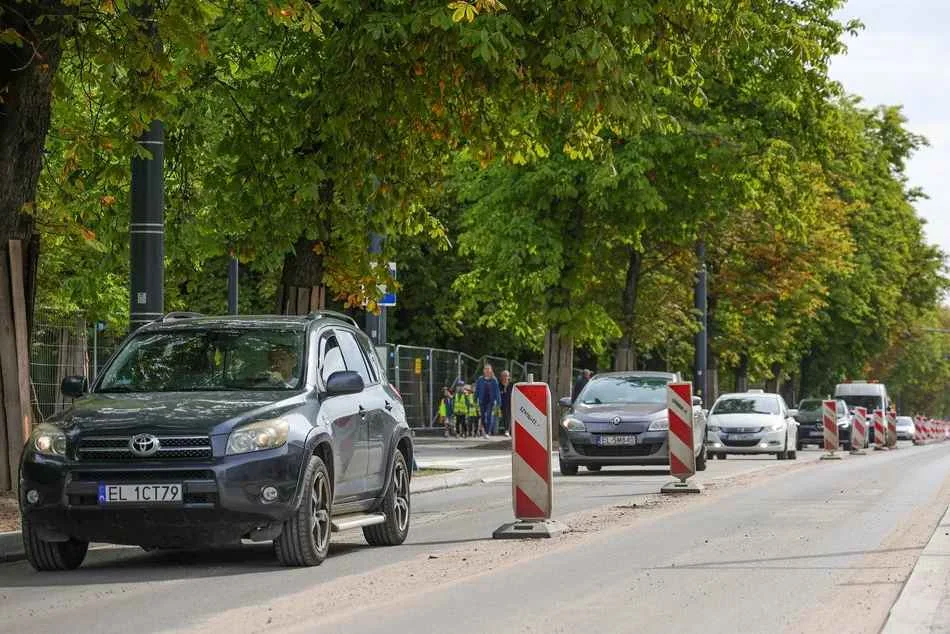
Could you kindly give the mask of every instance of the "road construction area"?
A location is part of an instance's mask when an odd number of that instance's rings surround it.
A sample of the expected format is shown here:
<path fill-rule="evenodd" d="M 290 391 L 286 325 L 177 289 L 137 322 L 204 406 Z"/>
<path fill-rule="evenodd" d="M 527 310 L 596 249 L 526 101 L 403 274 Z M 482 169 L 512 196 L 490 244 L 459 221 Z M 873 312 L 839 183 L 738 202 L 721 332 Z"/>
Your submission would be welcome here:
<path fill-rule="evenodd" d="M 317 568 L 287 569 L 275 562 L 270 545 L 245 545 L 211 551 L 145 551 L 130 547 L 94 547 L 81 569 L 60 574 L 36 573 L 23 561 L 0 565 L 0 630 L 22 633 L 59 631 L 134 632 L 188 631 L 213 632 L 299 631 L 304 632 L 569 632 L 694 631 L 699 622 L 707 632 L 879 632 L 950 501 L 950 444 L 900 445 L 898 450 L 820 462 L 820 450 L 803 450 L 796 462 L 743 456 L 713 462 L 695 478 L 704 486 L 703 494 L 681 497 L 657 495 L 670 476 L 666 469 L 616 468 L 569 477 L 555 476 L 555 517 L 568 525 L 571 531 L 553 539 L 512 542 L 491 540 L 492 530 L 512 519 L 508 448 L 457 442 L 422 442 L 418 450 L 419 467 L 457 470 L 416 478 L 412 489 L 425 490 L 428 477 L 444 478 L 446 487 L 414 494 L 412 532 L 403 547 L 368 548 L 359 531 L 334 534 L 329 560 Z M 938 610 L 926 631 L 941 631 Z"/>

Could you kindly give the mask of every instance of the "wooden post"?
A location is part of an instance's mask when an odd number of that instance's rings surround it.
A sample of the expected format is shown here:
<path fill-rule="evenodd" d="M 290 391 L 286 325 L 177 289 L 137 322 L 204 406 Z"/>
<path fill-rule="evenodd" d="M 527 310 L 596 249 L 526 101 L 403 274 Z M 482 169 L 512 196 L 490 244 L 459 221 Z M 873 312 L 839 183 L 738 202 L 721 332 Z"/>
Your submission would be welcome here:
<path fill-rule="evenodd" d="M 7 245 L 8 259 L 0 263 L 0 378 L 5 424 L 1 463 L 0 489 L 7 490 L 16 488 L 19 463 L 22 448 L 31 431 L 31 409 L 29 379 L 28 324 L 23 272 L 23 255 L 21 241 L 12 239 Z"/>

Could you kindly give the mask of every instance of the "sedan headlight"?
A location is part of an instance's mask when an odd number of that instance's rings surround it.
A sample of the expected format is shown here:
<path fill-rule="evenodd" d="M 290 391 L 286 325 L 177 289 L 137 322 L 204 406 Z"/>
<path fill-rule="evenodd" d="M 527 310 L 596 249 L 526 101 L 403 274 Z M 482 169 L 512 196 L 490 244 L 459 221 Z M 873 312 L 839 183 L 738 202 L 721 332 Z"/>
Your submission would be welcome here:
<path fill-rule="evenodd" d="M 289 430 L 289 424 L 285 419 L 277 418 L 252 423 L 233 430 L 229 436 L 226 451 L 227 455 L 241 454 L 250 452 L 277 448 L 286 444 Z"/>
<path fill-rule="evenodd" d="M 658 417 L 653 419 L 648 428 L 648 431 L 667 431 L 669 427 L 669 420 L 667 415 L 663 415 L 662 417 Z"/>
<path fill-rule="evenodd" d="M 786 424 L 784 423 L 777 423 L 766 427 L 766 430 L 769 431 L 775 432 L 776 431 L 780 431 L 784 429 Z"/>
<path fill-rule="evenodd" d="M 721 428 L 717 425 L 708 425 L 707 427 L 707 431 L 714 432 L 719 432 Z"/>
<path fill-rule="evenodd" d="M 568 431 L 577 432 L 582 432 L 586 431 L 586 427 L 583 422 L 573 417 L 568 416 L 563 419 L 561 424 L 564 429 Z"/>
<path fill-rule="evenodd" d="M 66 452 L 66 437 L 62 430 L 50 425 L 40 424 L 32 433 L 30 442 L 37 453 L 50 456 L 64 456 Z"/>

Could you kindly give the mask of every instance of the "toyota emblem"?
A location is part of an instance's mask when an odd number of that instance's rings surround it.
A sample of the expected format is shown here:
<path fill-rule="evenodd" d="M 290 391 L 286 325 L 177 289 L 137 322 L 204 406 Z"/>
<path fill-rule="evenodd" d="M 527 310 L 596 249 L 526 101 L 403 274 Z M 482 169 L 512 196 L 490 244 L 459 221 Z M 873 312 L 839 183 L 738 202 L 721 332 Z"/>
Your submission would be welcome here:
<path fill-rule="evenodd" d="M 149 434 L 139 434 L 132 437 L 129 442 L 129 447 L 133 454 L 140 457 L 148 457 L 153 455 L 160 449 L 160 441 L 156 436 Z"/>
<path fill-rule="evenodd" d="M 612 420 L 611 422 L 616 426 L 621 424 L 622 420 L 620 416 L 615 416 Z"/>

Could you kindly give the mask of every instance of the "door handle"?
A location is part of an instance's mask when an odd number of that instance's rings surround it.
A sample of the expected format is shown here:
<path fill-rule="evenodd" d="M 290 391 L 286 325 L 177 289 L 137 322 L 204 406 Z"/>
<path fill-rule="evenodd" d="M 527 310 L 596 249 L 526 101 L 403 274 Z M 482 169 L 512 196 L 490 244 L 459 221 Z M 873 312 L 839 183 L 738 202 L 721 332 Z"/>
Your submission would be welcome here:
<path fill-rule="evenodd" d="M 387 411 L 391 411 L 393 408 L 393 406 L 391 402 L 387 400 L 385 402 L 385 408 Z"/>
<path fill-rule="evenodd" d="M 363 419 L 365 419 L 367 412 L 367 411 L 361 404 L 359 407 L 359 416 Z"/>

